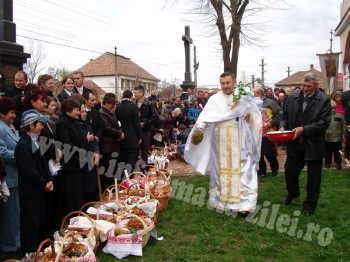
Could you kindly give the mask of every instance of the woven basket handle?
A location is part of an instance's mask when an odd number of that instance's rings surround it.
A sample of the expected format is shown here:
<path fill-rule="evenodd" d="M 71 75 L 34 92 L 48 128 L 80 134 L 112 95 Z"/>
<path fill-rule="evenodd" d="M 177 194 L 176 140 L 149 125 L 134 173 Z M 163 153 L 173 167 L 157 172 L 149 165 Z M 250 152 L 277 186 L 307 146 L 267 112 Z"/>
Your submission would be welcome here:
<path fill-rule="evenodd" d="M 138 175 L 142 177 L 143 178 L 147 176 L 141 172 L 136 171 L 129 174 L 129 179 L 132 179 L 132 176 L 134 176 Z"/>
<path fill-rule="evenodd" d="M 64 253 L 63 247 L 64 249 L 64 243 L 69 239 L 67 238 L 71 238 L 72 239 L 72 243 L 74 243 L 78 242 L 77 238 L 70 232 L 68 232 L 63 238 L 60 243 L 59 246 L 59 250 L 58 254 L 56 258 L 56 260 L 60 258 L 59 257 Z"/>
<path fill-rule="evenodd" d="M 156 171 L 157 178 L 159 173 L 160 173 L 162 177 L 163 177 L 166 182 L 168 182 L 170 177 L 171 176 L 167 177 L 164 172 L 158 169 Z M 150 178 L 151 175 L 153 175 L 149 173 L 147 176 L 147 181 L 152 181 Z"/>
<path fill-rule="evenodd" d="M 108 200 L 110 200 L 110 197 L 114 194 L 113 191 L 113 189 L 115 193 L 115 185 L 111 185 L 109 186 L 104 190 L 103 195 L 104 196 L 106 196 L 108 192 L 109 198 Z"/>
<path fill-rule="evenodd" d="M 132 184 L 128 187 L 127 191 L 127 195 L 131 196 L 129 195 L 129 191 L 133 188 L 132 187 L 136 185 L 137 189 L 136 187 L 136 190 L 143 190 L 145 193 L 146 195 L 146 193 L 144 189 L 141 189 L 140 184 L 141 183 L 136 183 Z"/>
<path fill-rule="evenodd" d="M 51 256 L 54 257 L 56 257 L 56 255 L 54 243 L 52 240 L 48 239 L 44 240 L 39 244 L 39 245 L 36 252 L 35 258 L 35 262 L 38 262 L 39 261 L 39 257 L 41 250 L 46 243 L 49 243 L 51 247 L 51 252 L 52 252 Z"/>
<path fill-rule="evenodd" d="M 95 201 L 93 202 L 89 202 L 85 204 L 81 207 L 79 211 L 82 212 L 83 209 L 87 207 L 93 205 L 97 205 L 97 215 L 96 213 L 97 219 L 99 219 L 100 211 L 100 207 L 102 206 L 107 207 L 105 208 L 109 211 L 108 212 L 112 213 L 113 216 L 114 212 L 110 207 L 106 205 L 106 202 L 99 202 Z M 87 216 L 88 217 L 91 219 L 91 217 Z M 85 212 L 84 214 L 86 215 Z"/>
<path fill-rule="evenodd" d="M 79 216 L 83 216 L 89 219 L 93 226 L 94 222 L 93 219 L 83 212 L 81 211 L 74 211 L 66 215 L 62 221 L 61 226 L 60 230 L 61 229 L 63 229 L 67 220 L 68 219 L 73 215 Z"/>

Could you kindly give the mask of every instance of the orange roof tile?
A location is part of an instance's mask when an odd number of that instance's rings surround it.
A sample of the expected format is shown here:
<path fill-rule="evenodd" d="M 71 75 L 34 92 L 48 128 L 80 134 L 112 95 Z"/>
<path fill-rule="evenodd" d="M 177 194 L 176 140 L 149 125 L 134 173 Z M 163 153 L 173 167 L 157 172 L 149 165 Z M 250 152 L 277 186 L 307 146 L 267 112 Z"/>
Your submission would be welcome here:
<path fill-rule="evenodd" d="M 319 80 L 319 87 L 323 88 L 324 89 L 325 88 L 325 84 L 323 80 L 323 76 L 322 72 L 319 71 L 314 68 L 313 65 L 310 65 L 310 69 L 307 71 L 299 71 L 293 74 L 288 77 L 283 79 L 276 83 L 275 82 L 275 86 L 280 87 L 300 86 L 301 86 L 303 79 L 303 78 L 305 74 L 310 72 L 314 73 L 318 76 Z"/>
<path fill-rule="evenodd" d="M 77 70 L 83 72 L 85 76 L 106 76 L 115 74 L 115 54 L 107 52 L 100 56 L 95 59 L 91 59 L 91 61 L 79 69 Z M 137 75 L 140 78 L 149 80 L 154 81 L 159 81 L 159 80 L 141 67 L 135 63 L 129 58 L 119 55 L 117 55 L 117 74 L 122 75 L 134 77 Z"/>

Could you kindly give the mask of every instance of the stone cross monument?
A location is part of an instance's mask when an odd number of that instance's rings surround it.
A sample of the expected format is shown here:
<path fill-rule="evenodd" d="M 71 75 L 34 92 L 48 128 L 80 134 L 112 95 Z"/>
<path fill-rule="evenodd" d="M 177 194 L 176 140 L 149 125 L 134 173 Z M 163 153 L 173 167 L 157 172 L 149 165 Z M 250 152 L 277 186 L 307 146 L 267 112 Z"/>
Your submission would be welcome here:
<path fill-rule="evenodd" d="M 13 22 L 13 0 L 0 0 L 0 81 L 0 96 L 3 91 L 5 85 L 13 82 L 14 76 L 16 72 L 23 69 L 23 64 L 27 62 L 27 58 L 31 55 L 24 52 L 23 46 L 16 43 L 16 26 Z"/>
<path fill-rule="evenodd" d="M 189 26 L 185 26 L 185 35 L 182 36 L 182 40 L 184 41 L 185 55 L 185 79 L 181 85 L 181 89 L 182 87 L 183 91 L 187 91 L 188 88 L 192 88 L 192 90 L 195 86 L 195 84 L 192 80 L 191 71 L 191 63 L 190 46 L 192 43 L 192 39 L 190 36 L 190 28 Z"/>

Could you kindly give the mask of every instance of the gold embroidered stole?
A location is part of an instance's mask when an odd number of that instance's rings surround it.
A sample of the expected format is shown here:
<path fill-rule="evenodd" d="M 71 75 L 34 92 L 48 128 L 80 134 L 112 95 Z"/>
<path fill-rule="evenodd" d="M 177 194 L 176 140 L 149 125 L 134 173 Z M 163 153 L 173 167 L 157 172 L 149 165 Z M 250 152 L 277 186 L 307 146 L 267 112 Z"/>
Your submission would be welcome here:
<path fill-rule="evenodd" d="M 231 202 L 240 202 L 240 187 L 241 175 L 240 138 L 240 134 L 239 129 L 238 122 L 234 120 L 230 120 L 221 124 L 217 127 L 218 129 L 218 155 L 219 165 L 220 197 L 220 201 Z"/>

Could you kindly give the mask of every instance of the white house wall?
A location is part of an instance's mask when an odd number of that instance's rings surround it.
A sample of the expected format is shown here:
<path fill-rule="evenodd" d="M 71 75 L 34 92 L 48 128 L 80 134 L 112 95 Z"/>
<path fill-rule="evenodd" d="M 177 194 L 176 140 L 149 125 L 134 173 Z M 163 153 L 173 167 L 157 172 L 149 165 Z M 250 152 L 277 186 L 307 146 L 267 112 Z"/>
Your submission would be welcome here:
<path fill-rule="evenodd" d="M 87 76 L 86 75 L 85 80 L 90 80 L 92 81 L 100 87 L 106 92 L 110 92 L 115 93 L 115 76 Z M 118 96 L 120 99 L 121 93 L 123 90 L 124 92 L 124 88 L 122 88 L 122 82 L 124 83 L 123 79 L 124 80 L 135 81 L 135 78 L 130 77 L 126 76 L 118 76 L 118 92 L 119 92 Z M 138 81 L 142 83 L 145 87 L 147 91 L 146 92 L 153 88 L 157 87 L 157 82 L 143 79 L 139 78 Z M 130 85 L 125 88 L 131 89 L 135 86 Z"/>

